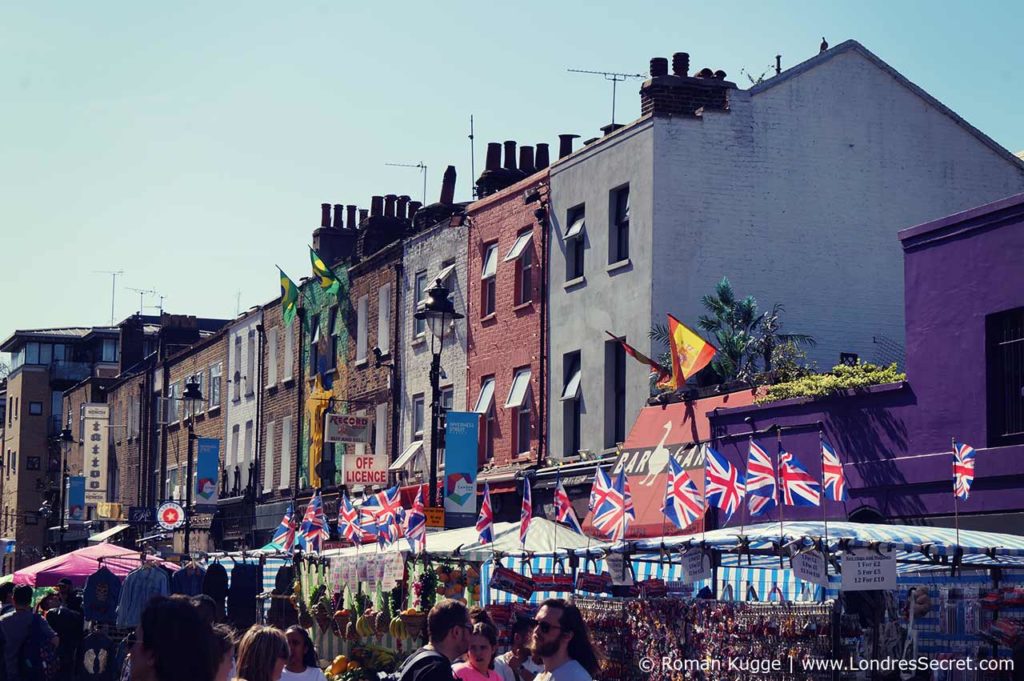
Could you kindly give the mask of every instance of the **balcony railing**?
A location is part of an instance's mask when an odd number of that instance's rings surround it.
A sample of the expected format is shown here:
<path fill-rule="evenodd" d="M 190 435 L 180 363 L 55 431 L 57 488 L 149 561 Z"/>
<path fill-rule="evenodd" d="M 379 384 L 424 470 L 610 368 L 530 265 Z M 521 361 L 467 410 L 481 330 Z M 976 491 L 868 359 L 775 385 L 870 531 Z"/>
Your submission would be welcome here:
<path fill-rule="evenodd" d="M 50 378 L 51 382 L 63 381 L 76 383 L 85 379 L 91 375 L 91 365 L 86 362 L 78 362 L 72 361 L 58 360 L 50 363 Z"/>

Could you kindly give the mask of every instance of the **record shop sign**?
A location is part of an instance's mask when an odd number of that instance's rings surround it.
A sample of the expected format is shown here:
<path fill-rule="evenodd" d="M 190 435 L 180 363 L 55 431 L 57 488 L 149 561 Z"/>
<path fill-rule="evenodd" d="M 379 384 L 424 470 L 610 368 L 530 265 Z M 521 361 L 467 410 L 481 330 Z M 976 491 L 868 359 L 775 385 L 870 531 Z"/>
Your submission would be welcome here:
<path fill-rule="evenodd" d="M 371 442 L 372 420 L 368 417 L 349 414 L 337 414 L 327 413 L 325 416 L 324 441 L 329 442 L 364 444 Z"/>

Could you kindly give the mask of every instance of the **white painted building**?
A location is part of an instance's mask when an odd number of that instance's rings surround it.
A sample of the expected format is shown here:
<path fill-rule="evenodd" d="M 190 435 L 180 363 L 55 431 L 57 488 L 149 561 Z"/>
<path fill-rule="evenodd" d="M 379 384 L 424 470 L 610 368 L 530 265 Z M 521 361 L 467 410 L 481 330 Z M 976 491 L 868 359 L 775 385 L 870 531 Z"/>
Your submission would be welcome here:
<path fill-rule="evenodd" d="M 223 442 L 222 464 L 227 472 L 227 497 L 237 496 L 243 493 L 250 480 L 250 466 L 254 464 L 257 439 L 257 415 L 260 368 L 259 363 L 261 352 L 258 326 L 262 325 L 263 311 L 259 308 L 232 323 L 229 328 L 227 342 L 227 366 L 223 385 L 222 398 L 225 414 L 225 436 Z M 257 478 L 253 477 L 252 483 L 257 485 Z"/>
<path fill-rule="evenodd" d="M 554 455 L 610 449 L 620 442 L 648 396 L 648 368 L 624 356 L 604 332 L 610 331 L 646 353 L 652 351 L 648 330 L 671 313 L 693 329 L 703 311 L 700 300 L 726 275 L 739 295 L 755 295 L 762 309 L 783 303 L 785 331 L 812 334 L 818 343 L 808 354 L 822 369 L 837 364 L 840 352 L 853 352 L 869 362 L 900 354 L 904 338 L 902 257 L 896 231 L 1023 190 L 1024 164 L 854 41 L 848 41 L 744 92 L 709 71 L 701 78 L 687 76 L 688 57 L 674 56 L 676 75 L 668 76 L 666 60 L 652 60 L 652 77 L 641 89 L 644 116 L 552 165 L 551 173 L 549 451 Z"/>

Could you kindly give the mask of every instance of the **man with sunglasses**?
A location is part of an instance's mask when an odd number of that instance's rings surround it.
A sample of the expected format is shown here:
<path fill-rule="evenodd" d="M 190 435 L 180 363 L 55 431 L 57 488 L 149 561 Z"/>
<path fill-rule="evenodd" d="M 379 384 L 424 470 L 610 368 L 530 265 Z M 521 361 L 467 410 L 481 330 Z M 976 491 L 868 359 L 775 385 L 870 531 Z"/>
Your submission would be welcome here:
<path fill-rule="evenodd" d="M 451 663 L 467 652 L 472 626 L 466 606 L 455 600 L 447 599 L 439 602 L 430 610 L 427 619 L 427 631 L 429 643 L 415 652 L 408 658 L 394 677 L 400 681 L 454 681 Z"/>
<path fill-rule="evenodd" d="M 599 658 L 590 639 L 586 625 L 577 607 L 564 599 L 548 599 L 542 603 L 537 613 L 533 635 L 533 649 L 543 660 L 545 670 L 535 677 L 535 681 L 592 681 L 599 667 Z"/>

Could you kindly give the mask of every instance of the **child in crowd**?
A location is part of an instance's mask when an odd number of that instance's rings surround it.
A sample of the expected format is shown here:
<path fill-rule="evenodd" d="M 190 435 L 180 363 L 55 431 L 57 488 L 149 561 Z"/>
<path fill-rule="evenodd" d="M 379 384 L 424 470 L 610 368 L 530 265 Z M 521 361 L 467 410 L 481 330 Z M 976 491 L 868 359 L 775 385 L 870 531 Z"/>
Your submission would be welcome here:
<path fill-rule="evenodd" d="M 494 626 L 486 622 L 479 622 L 474 625 L 470 638 L 467 662 L 456 664 L 453 668 L 454 676 L 461 681 L 501 681 L 501 677 L 494 669 L 494 659 L 497 646 L 497 632 Z"/>

